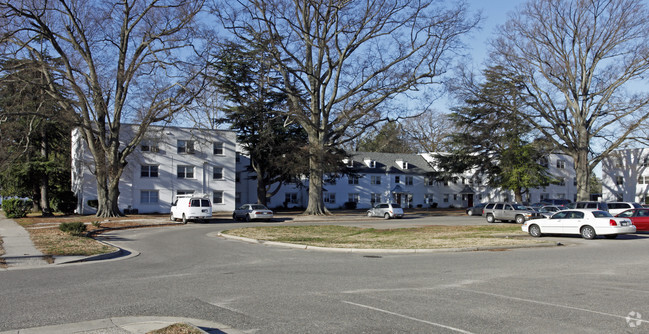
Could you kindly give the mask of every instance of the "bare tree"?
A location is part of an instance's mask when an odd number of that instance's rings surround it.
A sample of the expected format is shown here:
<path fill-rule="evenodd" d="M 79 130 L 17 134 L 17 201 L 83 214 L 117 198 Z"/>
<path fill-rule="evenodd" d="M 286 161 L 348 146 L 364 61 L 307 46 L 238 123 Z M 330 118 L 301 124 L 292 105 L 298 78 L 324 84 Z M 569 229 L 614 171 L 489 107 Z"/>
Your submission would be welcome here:
<path fill-rule="evenodd" d="M 642 82 L 649 66 L 649 14 L 643 0 L 535 0 L 528 3 L 510 17 L 506 24 L 500 27 L 499 36 L 494 43 L 494 60 L 514 75 L 522 77 L 530 99 L 527 119 L 561 150 L 572 157 L 575 163 L 578 192 L 577 200 L 587 200 L 589 196 L 589 181 L 592 171 L 600 161 L 627 140 L 632 133 L 649 118 L 649 94 L 633 90 L 633 84 Z"/>
<path fill-rule="evenodd" d="M 267 50 L 275 59 L 288 91 L 291 113 L 307 132 L 309 149 L 309 199 L 306 214 L 320 215 L 327 213 L 322 197 L 324 161 L 325 153 L 353 138 L 378 122 L 397 117 L 410 106 L 429 105 L 415 101 L 415 96 L 424 97 L 427 85 L 439 83 L 460 44 L 460 38 L 477 24 L 480 16 L 470 17 L 464 2 L 448 6 L 433 0 L 375 1 L 321 0 L 310 1 L 290 0 L 240 0 L 236 2 L 223 1 L 216 4 L 215 9 L 225 26 L 239 38 L 250 41 L 259 35 L 265 35 L 271 42 Z"/>
<path fill-rule="evenodd" d="M 196 32 L 194 18 L 202 8 L 203 1 L 130 0 L 120 2 L 75 0 L 43 1 L 0 1 L 6 49 L 4 55 L 18 55 L 42 63 L 42 72 L 47 78 L 49 93 L 66 113 L 75 117 L 83 137 L 94 160 L 94 172 L 96 176 L 99 205 L 97 215 L 104 217 L 121 215 L 118 204 L 120 178 L 127 163 L 127 157 L 134 151 L 150 124 L 167 119 L 192 101 L 201 85 L 195 82 L 201 69 L 187 60 L 198 44 L 193 43 Z M 126 139 L 119 137 L 122 123 L 129 120 L 138 123 L 132 136 Z M 61 68 L 51 68 L 48 72 L 46 59 L 51 57 L 60 60 Z M 56 87 L 57 82 L 71 93 L 65 96 Z"/>
<path fill-rule="evenodd" d="M 447 114 L 434 110 L 431 110 L 415 117 L 406 119 L 402 121 L 403 127 L 411 141 L 415 146 L 415 150 L 421 152 L 443 152 L 449 150 L 448 143 L 449 139 L 453 132 L 454 125 Z"/>

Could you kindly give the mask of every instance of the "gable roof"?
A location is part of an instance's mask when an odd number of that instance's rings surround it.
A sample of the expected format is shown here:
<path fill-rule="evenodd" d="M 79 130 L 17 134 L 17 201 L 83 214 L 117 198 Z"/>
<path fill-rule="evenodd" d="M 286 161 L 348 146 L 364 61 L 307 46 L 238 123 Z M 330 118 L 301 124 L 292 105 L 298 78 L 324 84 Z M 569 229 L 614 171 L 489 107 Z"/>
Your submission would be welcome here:
<path fill-rule="evenodd" d="M 370 174 L 372 173 L 409 174 L 418 175 L 435 172 L 428 162 L 419 154 L 391 153 L 369 152 L 351 152 L 350 155 L 353 162 L 353 167 L 357 172 Z M 365 161 L 376 161 L 375 167 L 368 166 Z M 402 168 L 397 161 L 407 162 L 407 168 Z"/>

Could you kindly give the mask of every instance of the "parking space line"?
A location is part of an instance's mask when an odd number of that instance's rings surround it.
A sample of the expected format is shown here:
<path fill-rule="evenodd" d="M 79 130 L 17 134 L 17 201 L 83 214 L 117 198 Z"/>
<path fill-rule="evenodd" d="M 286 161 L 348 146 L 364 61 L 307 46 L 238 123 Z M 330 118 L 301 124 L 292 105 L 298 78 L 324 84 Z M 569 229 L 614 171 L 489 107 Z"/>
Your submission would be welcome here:
<path fill-rule="evenodd" d="M 537 304 L 542 305 L 555 307 L 559 308 L 563 308 L 596 314 L 617 318 L 627 320 L 628 316 L 623 316 L 592 310 L 571 306 L 558 304 L 516 297 L 481 291 L 466 289 L 462 288 L 458 288 L 458 290 L 491 296 L 506 299 Z M 649 323 L 649 320 L 636 319 L 632 319 L 638 323 Z"/>
<path fill-rule="evenodd" d="M 380 312 L 388 314 L 410 320 L 438 327 L 446 329 L 460 333 L 469 334 L 474 334 L 474 333 L 460 329 L 448 326 L 441 324 L 428 321 L 416 318 L 401 314 L 385 310 L 377 308 L 367 305 L 360 304 L 343 300 L 342 302 L 348 304 Z"/>

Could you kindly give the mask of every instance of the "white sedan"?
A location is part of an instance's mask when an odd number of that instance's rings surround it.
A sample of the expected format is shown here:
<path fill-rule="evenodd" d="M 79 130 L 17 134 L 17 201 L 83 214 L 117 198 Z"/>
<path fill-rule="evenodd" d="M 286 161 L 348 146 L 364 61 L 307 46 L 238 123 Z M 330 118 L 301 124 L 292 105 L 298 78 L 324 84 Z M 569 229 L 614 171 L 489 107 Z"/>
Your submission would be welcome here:
<path fill-rule="evenodd" d="M 605 211 L 578 209 L 560 211 L 548 218 L 527 221 L 522 225 L 522 230 L 529 233 L 532 237 L 539 237 L 545 234 L 573 234 L 580 235 L 586 239 L 593 239 L 599 234 L 611 239 L 615 238 L 620 234 L 636 233 L 636 228 L 628 218 L 617 218 Z"/>
<path fill-rule="evenodd" d="M 244 220 L 248 222 L 256 219 L 267 220 L 267 221 L 273 218 L 273 212 L 261 204 L 245 204 L 236 209 L 233 213 L 233 220 Z"/>

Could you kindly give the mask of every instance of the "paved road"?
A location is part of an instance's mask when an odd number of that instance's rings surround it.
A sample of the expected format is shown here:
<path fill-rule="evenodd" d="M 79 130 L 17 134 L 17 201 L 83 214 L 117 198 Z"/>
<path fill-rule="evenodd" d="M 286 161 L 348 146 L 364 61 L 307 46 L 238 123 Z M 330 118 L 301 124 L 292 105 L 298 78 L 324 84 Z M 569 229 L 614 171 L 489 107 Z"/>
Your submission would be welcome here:
<path fill-rule="evenodd" d="M 113 243 L 142 252 L 139 256 L 122 260 L 86 264 L 0 272 L 0 331 L 124 316 L 173 316 L 202 319 L 223 323 L 250 333 L 591 333 L 649 333 L 649 239 L 649 235 L 623 236 L 616 240 L 599 239 L 590 241 L 569 237 L 556 239 L 569 246 L 550 248 L 519 249 L 507 251 L 390 255 L 370 255 L 322 252 L 279 248 L 222 239 L 212 236 L 217 231 L 242 224 L 204 224 L 122 231 L 109 234 Z M 373 220 L 363 224 L 413 224 L 449 222 L 446 218 L 426 218 L 422 220 L 389 221 Z"/>

